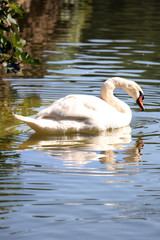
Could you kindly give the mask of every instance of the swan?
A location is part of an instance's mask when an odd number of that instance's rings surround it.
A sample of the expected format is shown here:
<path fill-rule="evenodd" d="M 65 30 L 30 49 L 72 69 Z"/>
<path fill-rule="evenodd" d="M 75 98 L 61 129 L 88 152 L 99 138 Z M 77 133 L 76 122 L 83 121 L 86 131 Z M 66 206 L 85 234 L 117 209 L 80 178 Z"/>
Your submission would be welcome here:
<path fill-rule="evenodd" d="M 35 118 L 20 116 L 22 115 L 12 114 L 15 118 L 24 122 L 34 130 L 39 133 L 46 134 L 53 134 L 71 132 L 103 131 L 103 130 L 119 128 L 129 125 L 131 121 L 132 115 L 130 108 L 126 103 L 114 96 L 113 92 L 115 88 L 121 88 L 125 90 L 136 102 L 139 106 L 142 112 L 144 109 L 143 102 L 144 96 L 143 92 L 141 88 L 136 82 L 128 80 L 123 78 L 117 77 L 113 77 L 104 82 L 101 88 L 100 94 L 101 98 L 95 96 L 87 95 L 68 95 L 54 102 L 48 107 L 40 111 Z"/>

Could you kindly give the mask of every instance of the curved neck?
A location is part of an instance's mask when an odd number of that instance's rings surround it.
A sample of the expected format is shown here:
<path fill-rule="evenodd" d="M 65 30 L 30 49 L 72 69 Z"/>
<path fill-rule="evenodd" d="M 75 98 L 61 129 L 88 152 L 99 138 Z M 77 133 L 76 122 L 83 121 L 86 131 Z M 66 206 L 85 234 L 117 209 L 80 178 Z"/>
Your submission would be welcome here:
<path fill-rule="evenodd" d="M 121 88 L 125 90 L 126 91 L 125 87 L 125 83 L 123 83 L 123 79 L 119 78 L 112 78 L 104 82 L 104 84 L 101 89 L 101 98 L 109 104 L 114 108 L 120 112 L 123 113 L 130 112 L 130 109 L 128 105 L 116 97 L 114 96 L 113 92 L 115 88 Z M 120 79 L 121 81 L 118 80 Z"/>

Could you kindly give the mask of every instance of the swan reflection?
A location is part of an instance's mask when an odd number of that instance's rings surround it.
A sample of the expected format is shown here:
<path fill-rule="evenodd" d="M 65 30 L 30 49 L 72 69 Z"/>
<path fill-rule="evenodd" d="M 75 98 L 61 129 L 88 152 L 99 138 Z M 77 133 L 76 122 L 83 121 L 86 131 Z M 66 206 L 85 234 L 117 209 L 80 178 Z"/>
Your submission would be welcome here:
<path fill-rule="evenodd" d="M 69 168 L 76 167 L 82 167 L 88 163 L 96 160 L 103 164 L 115 164 L 118 160 L 116 155 L 116 151 L 123 150 L 123 158 L 124 162 L 137 163 L 140 159 L 142 146 L 138 143 L 130 145 L 131 141 L 131 129 L 128 125 L 127 127 L 117 129 L 113 131 L 105 131 L 98 134 L 87 135 L 81 134 L 61 136 L 41 136 L 37 134 L 33 134 L 28 140 L 22 143 L 19 147 L 21 149 L 35 149 L 38 151 L 43 151 L 46 155 L 51 156 L 56 159 L 62 160 L 65 166 Z M 111 166 L 108 168 L 112 168 Z"/>

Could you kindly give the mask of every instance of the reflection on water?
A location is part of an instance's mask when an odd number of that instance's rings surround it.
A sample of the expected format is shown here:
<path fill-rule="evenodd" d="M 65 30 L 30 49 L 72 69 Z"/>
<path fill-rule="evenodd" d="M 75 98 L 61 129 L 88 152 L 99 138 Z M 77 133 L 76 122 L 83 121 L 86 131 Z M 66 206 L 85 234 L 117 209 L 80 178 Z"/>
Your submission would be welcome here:
<path fill-rule="evenodd" d="M 93 168 L 88 167 L 92 162 L 97 161 L 102 164 L 104 164 L 102 174 L 105 175 L 104 169 L 113 170 L 119 168 L 123 168 L 123 165 L 128 164 L 137 165 L 141 159 L 143 143 L 142 139 L 138 138 L 137 142 L 133 144 L 128 145 L 131 141 L 131 129 L 129 126 L 109 132 L 103 132 L 98 134 L 92 135 L 87 135 L 81 134 L 62 136 L 41 136 L 37 134 L 33 134 L 28 140 L 22 143 L 19 147 L 20 150 L 25 149 L 34 149 L 43 152 L 43 154 L 52 157 L 54 161 L 56 159 L 61 161 L 64 168 L 63 170 L 63 174 L 71 169 L 79 169 L 79 174 L 87 173 L 92 174 L 97 174 L 99 171 Z M 39 164 L 43 165 L 43 168 L 47 166 L 46 160 L 43 162 L 39 162 Z M 119 157 L 116 155 L 121 152 L 123 152 L 121 161 Z M 61 170 L 60 170 L 58 166 L 58 171 L 60 174 Z M 76 172 L 69 172 L 72 174 L 78 173 Z M 52 163 L 50 159 L 49 164 Z M 117 174 L 117 172 L 114 173 Z"/>
<path fill-rule="evenodd" d="M 159 81 L 159 61 L 160 57 L 159 32 L 160 14 L 159 16 L 160 1 L 153 1 L 145 0 L 139 1 L 125 0 L 116 2 L 112 0 L 75 1 L 29 0 L 24 3 L 26 7 L 25 18 L 21 23 L 23 37 L 28 41 L 27 50 L 34 55 L 40 57 L 42 61 L 42 67 L 23 66 L 22 72 L 17 75 L 5 76 L 0 85 L 0 104 L 1 108 L 0 119 L 0 223 L 0 235 L 2 239 L 33 239 L 42 238 L 47 240 L 74 239 L 103 239 L 108 238 L 112 240 L 121 239 L 139 239 L 144 240 L 159 239 L 160 203 L 160 171 L 159 154 L 160 148 L 159 127 L 160 123 L 159 110 L 160 94 Z M 144 103 L 147 110 L 143 113 L 139 111 L 135 103 L 122 91 L 115 91 L 116 95 L 131 107 L 133 115 L 131 126 L 111 132 L 105 132 L 98 134 L 76 134 L 60 136 L 40 136 L 36 134 L 25 125 L 13 119 L 11 111 L 27 116 L 35 114 L 55 100 L 68 94 L 90 94 L 98 96 L 103 81 L 112 76 L 119 76 L 134 80 L 143 88 L 145 95 Z"/>
<path fill-rule="evenodd" d="M 115 159 L 114 152 L 116 150 L 121 150 L 125 148 L 127 143 L 130 143 L 131 139 L 131 134 L 130 136 L 131 128 L 126 126 L 125 128 L 117 129 L 113 131 L 107 132 L 98 133 L 94 135 L 80 135 L 80 134 L 64 136 L 51 136 L 41 137 L 37 134 L 32 135 L 28 140 L 22 143 L 19 147 L 21 149 L 27 149 L 33 148 L 39 151 L 44 151 L 47 155 L 55 157 L 62 160 L 67 167 L 71 167 L 79 165 L 83 166 L 91 161 L 98 160 L 102 163 L 114 163 Z M 135 157 L 133 161 L 137 161 Z M 137 160 L 138 162 L 138 155 Z"/>

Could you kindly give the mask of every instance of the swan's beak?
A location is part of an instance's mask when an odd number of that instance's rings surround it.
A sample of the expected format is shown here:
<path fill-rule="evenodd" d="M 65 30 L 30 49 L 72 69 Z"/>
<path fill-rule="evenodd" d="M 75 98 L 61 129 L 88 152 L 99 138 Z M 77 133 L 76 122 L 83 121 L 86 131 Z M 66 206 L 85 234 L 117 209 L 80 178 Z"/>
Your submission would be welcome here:
<path fill-rule="evenodd" d="M 136 102 L 139 106 L 141 111 L 144 111 L 145 109 L 143 103 L 144 96 L 142 94 L 137 100 Z"/>

